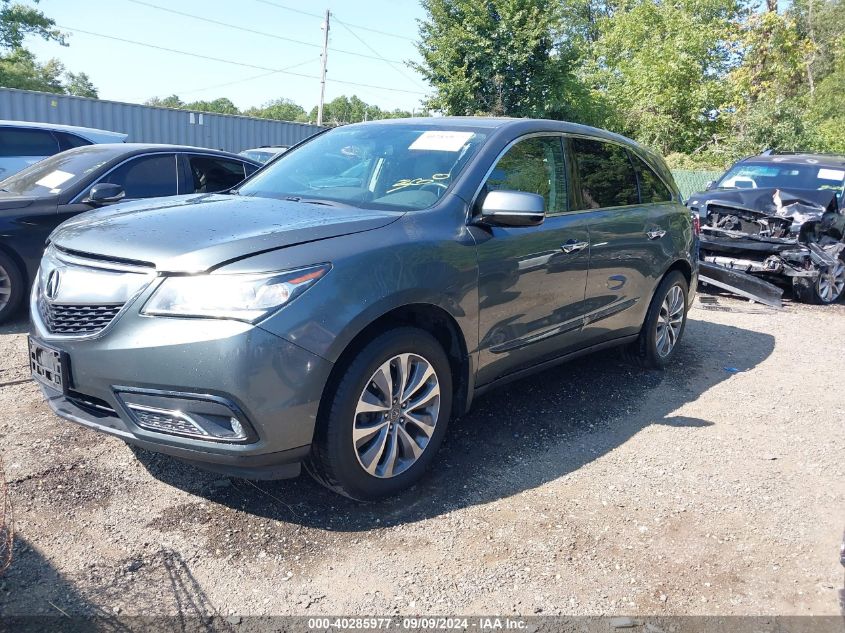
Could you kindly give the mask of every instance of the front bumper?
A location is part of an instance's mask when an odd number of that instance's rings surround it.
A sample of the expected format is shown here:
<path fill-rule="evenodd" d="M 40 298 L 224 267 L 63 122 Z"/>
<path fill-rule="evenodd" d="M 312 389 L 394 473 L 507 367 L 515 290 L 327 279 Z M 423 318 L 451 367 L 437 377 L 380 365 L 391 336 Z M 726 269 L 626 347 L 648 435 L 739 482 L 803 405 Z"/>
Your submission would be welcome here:
<path fill-rule="evenodd" d="M 59 416 L 149 450 L 164 453 L 219 472 L 248 478 L 275 479 L 298 475 L 300 461 L 308 454 L 320 401 L 332 364 L 284 339 L 253 325 L 233 321 L 147 317 L 128 311 L 100 338 L 76 339 L 45 336 L 36 326 L 37 338 L 69 355 L 69 386 L 66 395 L 42 385 L 48 404 Z M 236 414 L 248 432 L 248 438 L 234 442 L 181 436 L 141 427 L 126 405 L 127 393 L 141 393 L 146 405 L 164 409 L 172 408 L 174 394 L 202 401 L 222 403 Z"/>

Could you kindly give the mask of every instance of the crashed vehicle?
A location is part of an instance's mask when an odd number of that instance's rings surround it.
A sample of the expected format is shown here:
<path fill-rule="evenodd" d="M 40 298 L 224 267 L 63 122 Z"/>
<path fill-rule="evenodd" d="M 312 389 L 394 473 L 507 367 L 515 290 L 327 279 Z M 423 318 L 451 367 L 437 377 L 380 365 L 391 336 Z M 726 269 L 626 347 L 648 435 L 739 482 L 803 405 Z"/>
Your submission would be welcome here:
<path fill-rule="evenodd" d="M 840 206 L 845 169 L 823 167 L 802 157 L 801 165 L 806 165 L 817 174 L 836 177 L 832 187 L 823 182 L 826 188 L 757 187 L 772 182 L 766 175 L 767 163 L 745 165 L 744 169 L 731 168 L 713 190 L 691 196 L 687 204 L 700 219 L 700 281 L 762 303 L 780 307 L 784 286 L 791 286 L 795 300 L 807 303 L 831 304 L 845 293 L 845 217 Z M 767 164 L 787 175 L 794 175 L 798 171 L 791 157 L 780 162 Z M 796 183 L 804 186 L 818 184 L 805 179 Z M 775 179 L 788 182 L 788 178 Z"/>

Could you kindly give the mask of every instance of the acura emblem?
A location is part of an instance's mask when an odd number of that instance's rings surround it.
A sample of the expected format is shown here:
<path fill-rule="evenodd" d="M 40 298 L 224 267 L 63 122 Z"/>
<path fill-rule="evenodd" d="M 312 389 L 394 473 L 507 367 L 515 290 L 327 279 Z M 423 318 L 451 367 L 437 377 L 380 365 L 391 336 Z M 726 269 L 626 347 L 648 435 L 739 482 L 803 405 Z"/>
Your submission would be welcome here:
<path fill-rule="evenodd" d="M 44 292 L 46 297 L 51 300 L 55 300 L 58 294 L 60 283 L 60 273 L 59 269 L 55 269 L 49 273 Z"/>

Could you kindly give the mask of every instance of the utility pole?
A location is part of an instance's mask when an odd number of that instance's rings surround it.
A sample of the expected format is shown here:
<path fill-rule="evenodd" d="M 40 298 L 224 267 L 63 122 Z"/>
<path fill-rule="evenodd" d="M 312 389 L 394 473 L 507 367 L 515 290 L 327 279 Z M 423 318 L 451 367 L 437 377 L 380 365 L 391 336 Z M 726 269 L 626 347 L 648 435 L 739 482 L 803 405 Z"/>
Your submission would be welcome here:
<path fill-rule="evenodd" d="M 325 21 L 323 25 L 324 35 L 323 45 L 321 59 L 322 63 L 321 76 L 321 84 L 320 95 L 317 118 L 317 125 L 322 125 L 323 121 L 324 100 L 327 66 L 327 58 L 329 37 L 330 21 L 330 10 L 327 8 L 325 15 Z"/>

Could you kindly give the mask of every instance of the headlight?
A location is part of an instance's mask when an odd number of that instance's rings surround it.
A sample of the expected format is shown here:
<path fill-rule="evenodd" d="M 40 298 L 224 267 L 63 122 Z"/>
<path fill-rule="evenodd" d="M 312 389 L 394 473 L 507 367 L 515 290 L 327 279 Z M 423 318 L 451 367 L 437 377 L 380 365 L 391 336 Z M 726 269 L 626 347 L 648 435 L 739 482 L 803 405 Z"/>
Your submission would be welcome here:
<path fill-rule="evenodd" d="M 326 274 L 332 268 L 329 263 L 285 272 L 253 274 L 216 274 L 174 277 L 168 277 L 156 290 L 140 312 L 145 315 L 221 318 L 255 322 L 288 303 L 304 292 Z"/>

